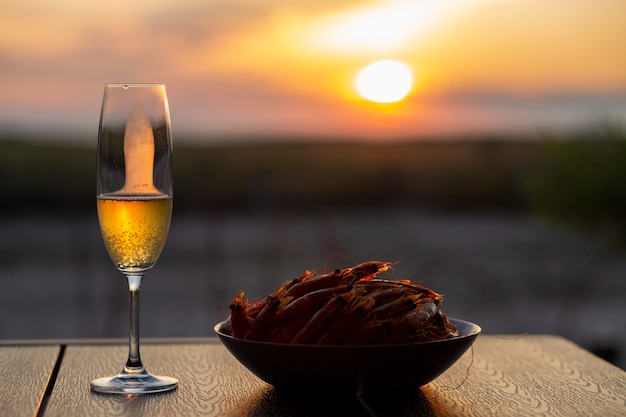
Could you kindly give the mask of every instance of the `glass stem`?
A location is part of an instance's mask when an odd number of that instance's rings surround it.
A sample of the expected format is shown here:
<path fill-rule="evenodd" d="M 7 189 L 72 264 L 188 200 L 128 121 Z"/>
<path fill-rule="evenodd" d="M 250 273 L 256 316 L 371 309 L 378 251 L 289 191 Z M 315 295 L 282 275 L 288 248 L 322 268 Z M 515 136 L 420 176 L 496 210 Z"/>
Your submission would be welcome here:
<path fill-rule="evenodd" d="M 124 368 L 124 373 L 129 373 L 136 374 L 145 372 L 140 356 L 139 326 L 140 304 L 140 287 L 142 275 L 125 275 L 128 281 L 130 298 L 130 317 L 129 340 L 129 353 L 127 362 Z"/>

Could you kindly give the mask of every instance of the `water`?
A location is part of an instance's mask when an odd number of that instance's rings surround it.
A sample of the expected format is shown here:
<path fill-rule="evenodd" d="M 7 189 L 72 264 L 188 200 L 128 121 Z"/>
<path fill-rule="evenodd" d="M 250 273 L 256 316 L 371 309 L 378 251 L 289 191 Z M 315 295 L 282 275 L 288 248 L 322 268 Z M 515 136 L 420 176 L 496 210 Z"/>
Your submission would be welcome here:
<path fill-rule="evenodd" d="M 228 306 L 236 292 L 243 289 L 250 298 L 264 295 L 275 286 L 310 269 L 321 270 L 343 267 L 366 260 L 401 261 L 394 269 L 394 276 L 420 282 L 445 295 L 444 308 L 449 316 L 480 323 L 484 332 L 521 336 L 526 333 L 547 333 L 561 335 L 595 351 L 618 352 L 612 360 L 624 369 L 626 345 L 626 253 L 608 248 L 604 243 L 516 215 L 438 214 L 391 207 L 369 211 L 339 210 L 297 212 L 269 210 L 244 213 L 208 213 L 202 216 L 175 212 L 168 241 L 157 266 L 146 276 L 141 288 L 141 334 L 145 337 L 181 337 L 212 336 L 212 325 L 228 316 Z M 0 339 L 127 337 L 128 305 L 127 284 L 109 259 L 102 243 L 95 215 L 68 218 L 27 216 L 0 219 Z"/>

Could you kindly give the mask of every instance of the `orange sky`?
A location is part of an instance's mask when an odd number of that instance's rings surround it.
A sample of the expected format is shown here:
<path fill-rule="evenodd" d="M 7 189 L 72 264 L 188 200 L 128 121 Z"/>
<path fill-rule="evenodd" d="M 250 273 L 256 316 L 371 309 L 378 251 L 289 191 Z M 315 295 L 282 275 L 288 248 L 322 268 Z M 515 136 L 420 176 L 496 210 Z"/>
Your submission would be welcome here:
<path fill-rule="evenodd" d="M 0 133 L 9 129 L 44 133 L 79 132 L 96 135 L 104 82 L 166 82 L 168 90 L 175 138 L 191 133 L 207 139 L 245 135 L 372 138 L 396 138 L 503 130 L 522 130 L 579 125 L 602 120 L 626 121 L 626 0 L 423 0 L 349 1 L 313 0 L 293 2 L 270 0 L 181 0 L 176 2 L 159 0 L 88 2 L 76 0 L 0 0 Z M 398 59 L 412 66 L 417 84 L 403 102 L 389 106 L 367 102 L 356 93 L 353 80 L 360 69 L 376 59 Z"/>

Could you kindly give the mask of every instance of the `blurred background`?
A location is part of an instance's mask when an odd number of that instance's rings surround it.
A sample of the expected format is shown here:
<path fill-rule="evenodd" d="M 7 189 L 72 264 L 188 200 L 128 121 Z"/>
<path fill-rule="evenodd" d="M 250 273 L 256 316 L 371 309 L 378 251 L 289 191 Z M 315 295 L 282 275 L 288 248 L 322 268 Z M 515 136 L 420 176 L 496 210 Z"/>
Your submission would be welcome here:
<path fill-rule="evenodd" d="M 127 337 L 127 285 L 110 261 L 100 237 L 95 210 L 95 151 L 102 94 L 105 82 L 166 82 L 175 146 L 175 207 L 168 241 L 159 261 L 142 286 L 142 336 L 147 337 L 212 336 L 212 325 L 228 316 L 228 304 L 239 289 L 255 299 L 307 269 L 330 270 L 368 260 L 399 261 L 393 276 L 418 281 L 445 295 L 444 307 L 448 315 L 480 323 L 484 332 L 520 336 L 527 333 L 552 333 L 566 337 L 626 368 L 626 3 L 621 0 L 450 0 L 254 1 L 250 0 L 110 1 L 100 4 L 76 1 L 1 0 L 0 11 L 0 339 Z M 405 72 L 363 72 L 379 59 L 400 62 Z"/>

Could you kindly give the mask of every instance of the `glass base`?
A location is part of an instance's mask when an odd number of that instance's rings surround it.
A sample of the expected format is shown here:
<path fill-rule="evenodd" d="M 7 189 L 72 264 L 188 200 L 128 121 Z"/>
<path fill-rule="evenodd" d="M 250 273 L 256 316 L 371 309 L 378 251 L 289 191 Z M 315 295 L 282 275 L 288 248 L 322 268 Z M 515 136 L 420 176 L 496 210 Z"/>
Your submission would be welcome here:
<path fill-rule="evenodd" d="M 119 374 L 113 377 L 105 377 L 92 380 L 90 384 L 93 391 L 101 393 L 112 394 L 145 394 L 163 392 L 176 389 L 178 385 L 178 380 L 172 377 L 158 376 L 154 376 L 146 372 L 139 374 Z"/>

